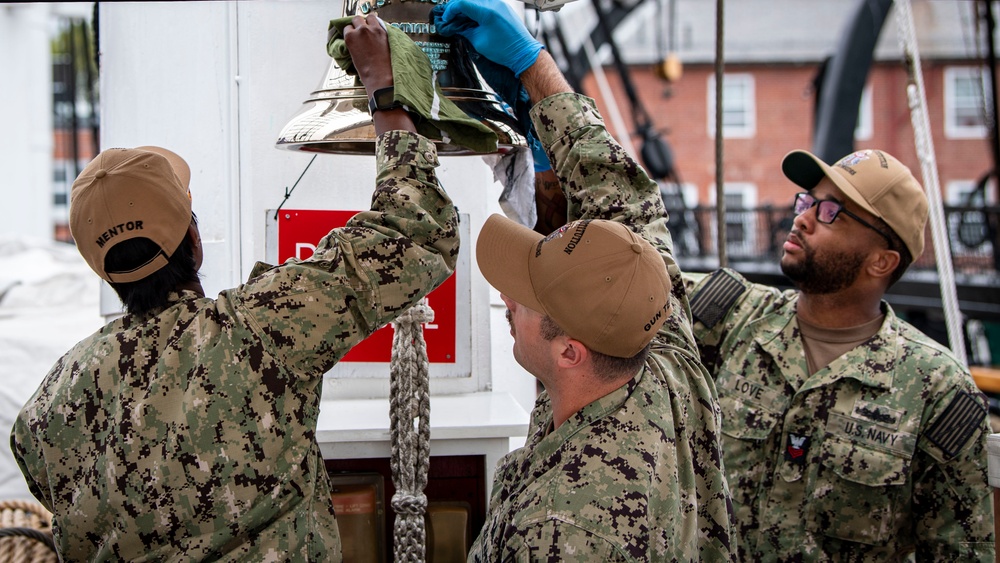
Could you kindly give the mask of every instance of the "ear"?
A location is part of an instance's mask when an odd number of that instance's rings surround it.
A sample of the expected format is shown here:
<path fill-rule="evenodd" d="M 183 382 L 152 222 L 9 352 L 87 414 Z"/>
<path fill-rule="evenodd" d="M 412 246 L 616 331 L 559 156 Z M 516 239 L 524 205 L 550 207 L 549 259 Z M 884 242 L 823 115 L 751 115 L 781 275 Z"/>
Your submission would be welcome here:
<path fill-rule="evenodd" d="M 562 369 L 571 369 L 578 368 L 586 362 L 589 356 L 589 350 L 579 341 L 565 335 L 561 335 L 553 339 L 552 343 L 555 350 L 557 366 Z"/>
<path fill-rule="evenodd" d="M 879 250 L 872 254 L 867 267 L 868 274 L 872 277 L 877 278 L 888 278 L 893 273 L 900 262 L 900 255 L 897 251 L 891 250 Z"/>

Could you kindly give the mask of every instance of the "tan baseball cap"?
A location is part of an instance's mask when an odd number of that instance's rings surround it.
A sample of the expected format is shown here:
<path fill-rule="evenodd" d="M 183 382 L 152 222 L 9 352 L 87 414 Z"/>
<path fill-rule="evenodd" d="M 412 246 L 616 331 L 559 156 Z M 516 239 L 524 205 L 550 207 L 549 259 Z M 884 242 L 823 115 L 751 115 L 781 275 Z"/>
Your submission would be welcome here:
<path fill-rule="evenodd" d="M 850 199 L 869 212 L 885 221 L 905 244 L 915 261 L 922 253 L 924 246 L 924 233 L 928 215 L 928 200 L 922 188 L 909 169 L 890 154 L 877 150 L 861 150 L 844 157 L 831 167 L 808 151 L 798 150 L 787 153 L 782 162 L 782 171 L 794 183 L 807 190 L 812 190 L 825 175 Z"/>
<path fill-rule="evenodd" d="M 88 164 L 73 184 L 70 203 L 70 230 L 80 252 L 92 269 L 106 281 L 120 283 L 134 282 L 144 278 L 166 265 L 169 258 L 182 242 L 192 221 L 191 197 L 189 192 L 190 168 L 180 156 L 166 149 L 153 146 L 143 146 L 132 149 L 114 148 L 103 151 Z M 119 242 L 140 237 L 148 238 L 162 250 L 146 264 L 127 272 L 106 272 L 105 257 L 109 249 Z"/>
<path fill-rule="evenodd" d="M 651 244 L 620 223 L 603 220 L 580 220 L 568 224 L 546 237 L 500 215 L 494 214 L 485 222 L 477 242 L 477 262 L 486 280 L 501 292 L 518 303 L 549 316 L 570 336 L 595 351 L 615 357 L 631 357 L 637 354 L 651 341 L 670 313 L 669 299 L 671 283 L 662 257 Z"/>

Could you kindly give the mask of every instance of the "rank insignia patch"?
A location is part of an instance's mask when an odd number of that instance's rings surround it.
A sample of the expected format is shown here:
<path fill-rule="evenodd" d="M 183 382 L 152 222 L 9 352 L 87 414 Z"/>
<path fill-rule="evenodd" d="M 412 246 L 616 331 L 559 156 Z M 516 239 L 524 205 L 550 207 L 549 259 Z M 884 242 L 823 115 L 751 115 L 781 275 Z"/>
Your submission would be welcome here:
<path fill-rule="evenodd" d="M 785 460 L 800 465 L 804 465 L 810 442 L 810 437 L 789 433 L 785 453 Z"/>

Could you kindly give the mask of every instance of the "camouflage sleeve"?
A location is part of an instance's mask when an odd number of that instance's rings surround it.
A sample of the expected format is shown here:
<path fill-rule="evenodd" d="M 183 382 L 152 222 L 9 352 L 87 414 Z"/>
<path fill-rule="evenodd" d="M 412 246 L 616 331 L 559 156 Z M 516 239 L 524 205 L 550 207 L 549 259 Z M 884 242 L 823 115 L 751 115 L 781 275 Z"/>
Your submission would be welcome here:
<path fill-rule="evenodd" d="M 689 292 L 693 322 L 693 331 L 703 363 L 710 373 L 716 375 L 721 355 L 734 344 L 728 340 L 739 333 L 747 324 L 782 302 L 785 296 L 775 288 L 751 283 L 738 273 L 729 269 L 719 269 L 707 275 L 686 275 L 684 280 Z"/>
<path fill-rule="evenodd" d="M 44 461 L 38 453 L 39 449 L 35 446 L 33 434 L 27 423 L 22 417 L 18 416 L 15 420 L 12 430 L 10 444 L 13 456 L 26 482 L 29 491 L 49 512 L 53 511 L 53 505 L 52 500 L 48 494 L 51 490 L 48 483 L 48 474 Z"/>
<path fill-rule="evenodd" d="M 693 295 L 695 287 L 702 283 L 709 274 L 700 272 L 684 272 L 682 278 L 686 289 L 689 295 Z"/>
<path fill-rule="evenodd" d="M 990 432 L 985 396 L 976 388 L 971 378 L 955 361 L 949 366 L 925 377 L 932 381 L 961 381 L 959 385 L 938 393 L 939 399 L 928 403 L 928 413 L 925 418 L 930 423 L 921 434 L 912 464 L 913 496 L 918 559 L 932 561 L 995 561 L 994 534 L 994 513 L 991 490 L 988 483 L 987 438 Z"/>
<path fill-rule="evenodd" d="M 318 243 L 315 253 L 306 261 L 289 260 L 234 290 L 237 310 L 248 318 L 265 343 L 273 347 L 268 352 L 307 376 L 315 376 L 328 370 L 357 343 L 392 320 L 440 284 L 453 272 L 459 251 L 458 216 L 451 201 L 439 185 L 434 171 L 438 163 L 435 146 L 424 137 L 402 131 L 389 131 L 377 139 L 377 182 L 370 210 L 356 214 L 344 227 L 334 229 Z"/>
<path fill-rule="evenodd" d="M 547 97 L 533 107 L 531 114 L 541 142 L 546 149 L 568 201 L 568 220 L 585 219 L 607 219 L 624 223 L 651 242 L 672 262 L 672 244 L 667 227 L 667 216 L 658 187 L 645 171 L 608 132 L 593 100 L 580 94 L 564 93 Z"/>
<path fill-rule="evenodd" d="M 603 219 L 621 222 L 643 237 L 659 250 L 671 279 L 672 313 L 657 335 L 660 341 L 694 353 L 695 344 L 690 329 L 691 318 L 686 290 L 681 279 L 681 271 L 672 253 L 672 242 L 667 226 L 667 215 L 658 186 L 635 159 L 610 135 L 592 99 L 575 93 L 563 93 L 547 97 L 535 105 L 531 111 L 533 121 L 559 180 L 568 203 L 567 220 L 588 219 Z"/>

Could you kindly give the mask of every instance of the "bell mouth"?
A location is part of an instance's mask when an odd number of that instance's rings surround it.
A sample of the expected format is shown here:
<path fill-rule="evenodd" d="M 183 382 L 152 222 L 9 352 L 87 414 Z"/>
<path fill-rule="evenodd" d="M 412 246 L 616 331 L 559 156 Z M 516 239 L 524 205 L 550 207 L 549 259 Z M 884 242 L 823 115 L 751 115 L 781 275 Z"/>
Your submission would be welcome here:
<path fill-rule="evenodd" d="M 427 57 L 443 96 L 456 105 L 470 118 L 478 121 L 497 136 L 497 148 L 495 152 L 483 153 L 446 140 L 433 139 L 439 155 L 468 155 L 504 153 L 528 147 L 523 129 L 507 106 L 486 84 L 475 67 L 466 48 L 452 38 L 438 35 L 430 14 L 436 2 L 389 2 L 382 0 L 355 0 L 343 3 L 343 16 L 364 15 L 377 10 L 381 20 L 403 32 L 422 48 Z M 368 105 L 367 93 L 354 76 L 348 75 L 332 59 L 322 80 L 279 134 L 276 146 L 281 149 L 320 153 L 375 155 L 376 135 Z"/>
<path fill-rule="evenodd" d="M 369 110 L 366 89 L 352 86 L 319 89 L 312 92 L 301 110 L 285 126 L 279 135 L 276 144 L 277 148 L 306 152 L 334 154 L 373 155 L 375 150 L 376 133 Z M 527 145 L 525 137 L 513 125 L 513 116 L 508 122 L 495 116 L 507 115 L 498 96 L 489 90 L 451 87 L 442 87 L 443 94 L 471 117 L 476 119 L 495 133 L 498 140 L 497 153 L 504 154 L 510 151 Z M 455 156 L 493 154 L 477 152 L 463 146 L 440 140 L 434 140 L 439 155 Z M 478 115 L 484 107 L 493 109 L 490 117 Z"/>

